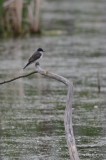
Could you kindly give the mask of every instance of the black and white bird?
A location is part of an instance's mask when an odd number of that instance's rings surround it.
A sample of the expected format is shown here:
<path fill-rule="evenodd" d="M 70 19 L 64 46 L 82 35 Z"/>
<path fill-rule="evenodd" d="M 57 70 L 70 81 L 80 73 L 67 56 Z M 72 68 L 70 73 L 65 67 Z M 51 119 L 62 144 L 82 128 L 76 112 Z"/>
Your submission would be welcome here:
<path fill-rule="evenodd" d="M 44 50 L 42 48 L 38 48 L 36 52 L 34 52 L 34 54 L 29 58 L 28 62 L 24 68 L 22 69 L 24 69 L 31 64 L 38 60 L 42 58 Z"/>

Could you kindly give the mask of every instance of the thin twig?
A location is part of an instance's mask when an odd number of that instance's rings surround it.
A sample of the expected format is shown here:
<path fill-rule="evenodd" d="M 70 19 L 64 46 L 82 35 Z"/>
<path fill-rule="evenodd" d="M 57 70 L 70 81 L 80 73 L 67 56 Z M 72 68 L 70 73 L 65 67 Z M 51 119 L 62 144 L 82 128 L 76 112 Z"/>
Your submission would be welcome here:
<path fill-rule="evenodd" d="M 23 75 L 13 78 L 12 79 L 1 82 L 0 81 L 0 85 L 14 81 L 18 79 L 27 77 L 35 73 L 37 73 L 37 71 L 34 71 L 28 74 L 24 75 Z"/>
<path fill-rule="evenodd" d="M 98 94 L 102 93 L 101 92 L 101 88 L 100 77 L 99 70 L 97 73 L 97 82 Z"/>

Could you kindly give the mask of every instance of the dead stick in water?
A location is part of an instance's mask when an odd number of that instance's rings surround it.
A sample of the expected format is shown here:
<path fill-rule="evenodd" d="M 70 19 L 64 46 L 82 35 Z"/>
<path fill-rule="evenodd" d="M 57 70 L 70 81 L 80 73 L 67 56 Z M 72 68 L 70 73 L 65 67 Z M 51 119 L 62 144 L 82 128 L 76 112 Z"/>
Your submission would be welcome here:
<path fill-rule="evenodd" d="M 11 82 L 17 79 L 26 77 L 31 75 L 35 73 L 38 73 L 46 77 L 54 79 L 65 84 L 68 88 L 67 99 L 66 103 L 66 107 L 64 117 L 64 122 L 65 130 L 67 141 L 68 148 L 69 150 L 70 160 L 80 160 L 79 157 L 77 150 L 77 149 L 74 136 L 72 124 L 72 107 L 73 91 L 73 86 L 72 82 L 69 81 L 65 78 L 61 76 L 54 73 L 52 73 L 41 68 L 38 62 L 37 61 L 35 71 L 30 73 L 30 74 L 25 75 L 17 77 L 7 81 L 1 82 L 0 84 L 2 84 L 6 83 Z"/>

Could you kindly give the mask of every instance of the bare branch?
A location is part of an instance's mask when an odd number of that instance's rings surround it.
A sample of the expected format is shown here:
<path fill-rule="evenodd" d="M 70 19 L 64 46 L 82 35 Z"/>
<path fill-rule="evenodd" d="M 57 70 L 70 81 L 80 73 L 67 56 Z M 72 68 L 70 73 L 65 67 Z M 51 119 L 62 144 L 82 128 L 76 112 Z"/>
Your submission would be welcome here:
<path fill-rule="evenodd" d="M 18 79 L 27 77 L 33 74 L 37 73 L 37 71 L 34 71 L 28 74 L 24 75 L 23 75 L 13 78 L 12 79 L 1 82 L 0 81 L 0 85 L 14 81 Z"/>
<path fill-rule="evenodd" d="M 26 77 L 31 75 L 35 73 L 38 73 L 46 77 L 51 78 L 63 83 L 64 84 L 68 87 L 67 99 L 66 103 L 66 107 L 64 117 L 64 122 L 65 130 L 67 141 L 68 148 L 69 150 L 70 160 L 80 160 L 79 157 L 77 150 L 77 149 L 74 136 L 72 122 L 72 107 L 73 91 L 73 83 L 69 81 L 65 78 L 61 76 L 54 73 L 52 73 L 41 68 L 38 62 L 34 65 L 36 65 L 35 70 L 35 71 L 30 73 L 30 74 L 20 76 L 7 81 L 1 82 L 0 84 L 2 84 L 6 83 L 11 82 L 17 79 Z"/>
<path fill-rule="evenodd" d="M 40 74 L 45 76 L 56 80 L 65 84 L 68 88 L 67 99 L 66 103 L 66 107 L 64 117 L 64 122 L 65 130 L 67 141 L 67 143 L 69 151 L 70 156 L 70 160 L 80 160 L 79 157 L 77 150 L 77 149 L 74 136 L 72 122 L 72 107 L 73 91 L 73 83 L 69 81 L 65 78 L 59 75 L 52 73 L 48 71 L 43 70 L 39 65 L 39 63 L 36 63 L 36 69 L 39 74 L 40 72 Z"/>

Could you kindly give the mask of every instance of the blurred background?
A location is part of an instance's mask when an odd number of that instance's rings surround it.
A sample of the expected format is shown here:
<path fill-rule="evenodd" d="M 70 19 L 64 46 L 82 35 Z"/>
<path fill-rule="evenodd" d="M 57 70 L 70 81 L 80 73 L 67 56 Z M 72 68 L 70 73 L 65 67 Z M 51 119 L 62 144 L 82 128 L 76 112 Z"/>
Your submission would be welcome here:
<path fill-rule="evenodd" d="M 65 77 L 74 83 L 73 117 L 73 124 L 76 142 L 78 149 L 79 155 L 82 160 L 106 160 L 106 1 L 104 0 L 33 0 L 0 0 L 0 82 L 24 74 L 34 71 L 34 65 L 30 66 L 23 71 L 23 68 L 32 54 L 38 47 L 42 47 L 46 51 L 42 60 L 41 65 L 45 69 L 56 73 Z M 37 74 L 0 86 L 0 160 L 65 160 L 69 159 L 69 155 L 65 137 L 64 122 L 63 123 L 67 90 L 64 85 L 53 80 L 45 78 Z"/>

